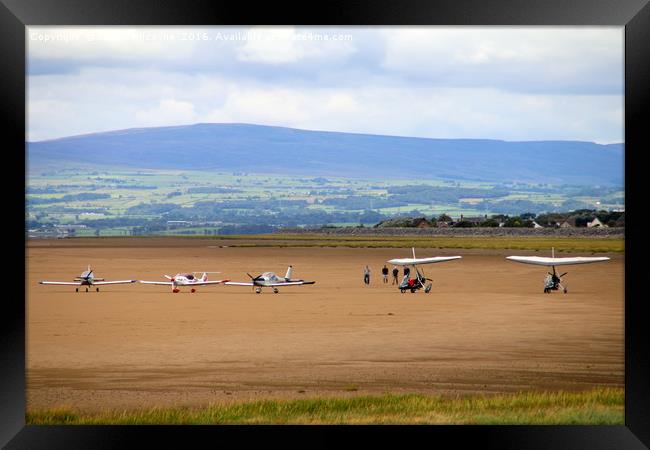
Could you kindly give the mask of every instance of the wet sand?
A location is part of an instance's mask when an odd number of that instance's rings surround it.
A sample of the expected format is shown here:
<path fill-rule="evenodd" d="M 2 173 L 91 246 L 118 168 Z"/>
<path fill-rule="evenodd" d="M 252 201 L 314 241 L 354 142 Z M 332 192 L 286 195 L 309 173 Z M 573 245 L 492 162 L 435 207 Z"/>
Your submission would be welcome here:
<path fill-rule="evenodd" d="M 426 275 L 434 280 L 432 292 L 400 293 L 393 284 L 382 284 L 380 271 L 386 259 L 410 256 L 410 249 L 322 248 L 254 248 L 220 247 L 224 242 L 202 239 L 127 239 L 29 241 L 27 252 L 27 409 L 65 406 L 85 411 L 163 406 L 204 406 L 213 401 L 416 392 L 441 394 L 498 393 L 532 390 L 581 390 L 601 386 L 624 387 L 624 255 L 611 253 L 609 262 L 567 267 L 568 293 L 543 294 L 544 267 L 513 263 L 503 258 L 508 255 L 545 255 L 544 251 L 420 249 L 417 256 L 462 255 L 462 260 L 425 266 Z M 221 271 L 209 278 L 247 281 L 246 271 L 254 275 L 270 270 L 284 276 L 288 264 L 294 265 L 294 277 L 317 281 L 315 285 L 282 288 L 278 295 L 268 290 L 256 295 L 250 287 L 205 286 L 190 294 L 188 287 L 173 295 L 168 287 L 137 284 L 100 287 L 101 292 L 75 292 L 73 286 L 44 286 L 38 280 L 70 281 L 90 264 L 99 278 L 163 280 L 162 275 L 196 271 Z M 371 286 L 363 285 L 363 265 L 372 266 Z"/>

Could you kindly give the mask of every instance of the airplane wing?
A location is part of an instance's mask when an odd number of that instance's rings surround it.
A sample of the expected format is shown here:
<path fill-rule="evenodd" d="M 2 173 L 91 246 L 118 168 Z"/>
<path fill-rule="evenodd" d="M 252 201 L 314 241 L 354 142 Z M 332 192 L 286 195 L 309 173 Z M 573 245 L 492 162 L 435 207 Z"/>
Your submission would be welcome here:
<path fill-rule="evenodd" d="M 449 257 L 440 257 L 418 258 L 401 258 L 388 260 L 387 262 L 394 265 L 401 265 L 399 266 L 412 265 L 429 264 L 448 261 L 463 258 L 460 256 L 451 256 Z"/>
<path fill-rule="evenodd" d="M 140 280 L 140 283 L 146 284 L 161 285 L 171 286 L 174 283 L 170 282 L 151 281 L 146 281 Z"/>
<path fill-rule="evenodd" d="M 229 280 L 216 280 L 212 281 L 199 281 L 192 283 L 187 284 L 187 286 L 200 286 L 205 285 L 222 284 L 227 282 Z"/>
<path fill-rule="evenodd" d="M 556 266 L 565 265 L 582 264 L 600 262 L 609 260 L 611 258 L 605 257 L 568 257 L 556 258 L 548 257 L 526 256 L 508 256 L 506 259 L 522 263 L 546 266 Z"/>
<path fill-rule="evenodd" d="M 271 283 L 258 284 L 255 286 L 267 287 L 288 286 L 292 285 L 315 284 L 315 281 L 297 281 L 293 282 L 289 282 Z M 244 286 L 253 286 L 253 282 L 226 282 L 225 285 Z"/>
<path fill-rule="evenodd" d="M 71 285 L 80 286 L 81 284 L 81 282 L 63 282 L 45 281 L 39 281 L 39 284 L 50 285 Z"/>
<path fill-rule="evenodd" d="M 92 285 L 102 285 L 121 284 L 125 284 L 134 283 L 138 280 L 119 280 L 115 281 L 103 281 L 97 282 L 93 281 Z"/>

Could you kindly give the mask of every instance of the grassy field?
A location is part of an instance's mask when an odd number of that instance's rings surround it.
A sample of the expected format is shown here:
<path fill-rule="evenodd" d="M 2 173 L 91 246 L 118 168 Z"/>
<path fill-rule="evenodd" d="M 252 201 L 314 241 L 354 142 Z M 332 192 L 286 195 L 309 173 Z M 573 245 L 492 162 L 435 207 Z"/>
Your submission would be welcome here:
<path fill-rule="evenodd" d="M 483 191 L 487 194 L 497 184 L 466 181 L 453 182 L 440 180 L 399 180 L 302 177 L 274 174 L 232 173 L 218 173 L 207 171 L 185 171 L 159 170 L 139 171 L 114 168 L 106 168 L 100 171 L 68 170 L 54 170 L 46 172 L 31 171 L 27 177 L 27 209 L 29 219 L 45 223 L 53 221 L 63 224 L 71 224 L 98 219 L 136 218 L 139 213 L 128 209 L 140 205 L 171 204 L 188 209 L 201 202 L 244 202 L 247 211 L 258 207 L 268 212 L 291 212 L 291 201 L 306 200 L 310 202 L 301 212 L 339 213 L 362 212 L 367 209 L 390 216 L 400 213 L 410 214 L 417 208 L 415 215 L 437 216 L 444 213 L 457 217 L 461 214 L 472 216 L 503 212 L 497 207 L 477 204 L 488 198 L 479 194 Z M 584 200 L 594 207 L 599 199 L 601 208 L 620 207 L 624 204 L 623 192 L 602 191 L 602 197 L 577 196 L 561 186 L 552 187 L 551 192 L 539 193 L 533 185 L 507 187 L 509 194 L 500 200 L 522 200 L 559 206 L 568 199 Z M 416 194 L 412 195 L 406 204 L 399 202 L 390 204 L 382 203 L 390 197 L 389 189 L 407 185 L 417 185 L 446 189 L 450 192 L 456 189 L 478 189 L 469 202 L 452 200 L 444 197 L 434 202 Z M 352 207 L 327 202 L 348 197 L 363 196 L 375 199 L 374 203 L 360 203 Z M 143 217 L 147 219 L 161 219 L 161 212 L 147 212 Z M 277 199 L 286 204 L 270 205 L 263 202 Z M 228 216 L 227 222 L 235 222 L 241 218 Z M 99 194 L 105 197 L 88 198 L 88 194 Z M 337 222 L 341 219 L 333 219 L 317 223 Z M 64 201 L 64 196 L 73 196 Z"/>
<path fill-rule="evenodd" d="M 582 252 L 605 253 L 611 252 L 620 253 L 624 252 L 625 247 L 624 238 L 596 238 L 541 236 L 529 237 L 493 236 L 489 237 L 473 236 L 452 236 L 432 237 L 410 236 L 344 236 L 313 234 L 269 234 L 267 235 L 243 235 L 219 236 L 214 238 L 227 241 L 229 246 L 269 246 L 278 247 L 289 246 L 312 247 L 357 247 L 380 248 L 402 248 L 406 247 L 427 248 L 498 249 L 533 250 L 537 251 L 550 252 L 551 247 L 555 247 L 556 252 Z"/>
<path fill-rule="evenodd" d="M 83 414 L 65 408 L 27 412 L 26 423 L 30 425 L 89 424 L 333 424 L 559 424 L 624 425 L 624 389 L 602 388 L 584 392 L 532 392 L 492 396 L 478 395 L 448 398 L 437 396 L 413 394 L 402 395 L 362 396 L 347 398 L 320 398 L 293 400 L 265 400 L 248 402 L 212 404 L 204 409 L 188 408 L 158 408 L 130 411 L 107 411 L 94 414 Z"/>

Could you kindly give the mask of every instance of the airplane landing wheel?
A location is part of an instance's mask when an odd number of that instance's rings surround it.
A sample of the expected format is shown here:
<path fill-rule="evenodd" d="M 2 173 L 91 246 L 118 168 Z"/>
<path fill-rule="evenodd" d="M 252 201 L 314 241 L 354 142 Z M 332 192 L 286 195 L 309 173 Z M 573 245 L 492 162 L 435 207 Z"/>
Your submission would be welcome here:
<path fill-rule="evenodd" d="M 195 287 L 194 289 L 193 287 L 191 290 L 191 293 L 195 293 L 196 291 Z"/>
<path fill-rule="evenodd" d="M 177 289 L 173 289 L 172 291 L 173 293 L 177 293 L 181 290 Z"/>
<path fill-rule="evenodd" d="M 400 291 L 402 294 L 405 293 L 405 289 L 400 289 Z"/>
<path fill-rule="evenodd" d="M 274 287 L 273 292 L 277 294 L 279 291 L 276 287 L 275 289 Z"/>
<path fill-rule="evenodd" d="M 260 294 L 261 293 L 261 289 L 260 288 L 256 288 L 258 289 L 255 289 L 256 294 Z"/>
<path fill-rule="evenodd" d="M 566 288 L 565 288 L 563 291 L 565 295 L 568 291 Z"/>
<path fill-rule="evenodd" d="M 411 289 L 410 291 L 411 293 L 415 293 L 415 289 Z"/>
<path fill-rule="evenodd" d="M 99 292 L 99 288 L 96 288 L 96 292 Z"/>
<path fill-rule="evenodd" d="M 75 292 L 79 292 L 79 289 L 77 288 L 75 288 Z"/>
<path fill-rule="evenodd" d="M 425 291 L 425 293 L 429 293 L 430 292 L 432 288 L 432 284 L 430 282 L 430 284 L 426 286 Z"/>
<path fill-rule="evenodd" d="M 85 292 L 88 292 L 90 290 L 87 288 L 85 288 Z"/>

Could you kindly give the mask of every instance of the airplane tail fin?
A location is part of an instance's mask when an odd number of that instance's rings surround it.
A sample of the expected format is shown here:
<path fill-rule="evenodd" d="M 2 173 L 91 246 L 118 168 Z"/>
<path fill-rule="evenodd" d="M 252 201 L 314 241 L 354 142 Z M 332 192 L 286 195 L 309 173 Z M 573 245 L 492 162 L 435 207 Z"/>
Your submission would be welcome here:
<path fill-rule="evenodd" d="M 289 266 L 286 273 L 285 278 L 287 279 L 291 279 L 292 273 L 292 267 L 290 264 Z"/>

